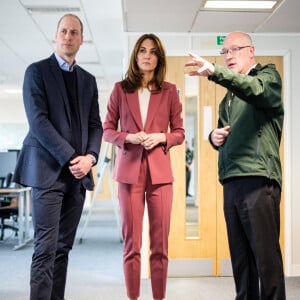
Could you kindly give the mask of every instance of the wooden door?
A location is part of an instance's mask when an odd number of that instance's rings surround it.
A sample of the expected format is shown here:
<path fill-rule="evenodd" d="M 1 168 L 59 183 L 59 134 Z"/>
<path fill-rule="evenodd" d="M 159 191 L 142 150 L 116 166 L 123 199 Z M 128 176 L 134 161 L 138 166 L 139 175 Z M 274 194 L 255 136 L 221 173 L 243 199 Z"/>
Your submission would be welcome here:
<path fill-rule="evenodd" d="M 195 103 L 198 113 L 198 121 L 195 130 L 197 137 L 197 145 L 194 155 L 197 162 L 197 177 L 196 191 L 198 207 L 198 236 L 190 238 L 186 233 L 186 210 L 185 187 L 185 149 L 184 145 L 171 149 L 172 161 L 175 179 L 174 186 L 174 195 L 169 243 L 169 276 L 223 276 L 232 274 L 225 222 L 223 212 L 223 200 L 222 187 L 218 181 L 217 158 L 217 151 L 213 150 L 207 138 L 207 129 L 216 127 L 218 115 L 218 106 L 225 94 L 226 90 L 205 78 L 199 77 L 199 98 Z M 190 58 L 182 57 L 168 57 L 167 80 L 176 84 L 179 90 L 184 112 L 186 108 L 185 101 L 186 97 L 185 74 L 188 70 L 183 66 Z M 270 62 L 275 63 L 283 79 L 283 57 L 257 57 L 257 62 L 264 64 Z M 219 57 L 205 57 L 211 62 L 223 64 L 223 59 Z M 281 224 L 284 224 L 283 215 L 283 206 L 284 200 L 282 197 L 281 206 Z M 280 242 L 283 250 L 284 238 L 282 230 Z M 283 141 L 281 147 L 281 157 L 283 163 Z"/>

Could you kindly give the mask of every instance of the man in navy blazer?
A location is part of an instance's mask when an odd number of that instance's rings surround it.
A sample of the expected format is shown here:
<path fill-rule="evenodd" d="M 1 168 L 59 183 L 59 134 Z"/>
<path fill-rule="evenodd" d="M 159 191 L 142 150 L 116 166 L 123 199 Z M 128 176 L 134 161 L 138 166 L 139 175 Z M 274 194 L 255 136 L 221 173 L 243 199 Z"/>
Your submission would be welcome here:
<path fill-rule="evenodd" d="M 83 28 L 81 20 L 76 15 L 68 14 L 59 19 L 56 35 L 56 52 L 48 58 L 32 64 L 26 69 L 23 87 L 24 106 L 29 124 L 29 130 L 22 147 L 14 174 L 14 182 L 32 187 L 32 211 L 35 243 L 31 266 L 30 293 L 30 300 L 63 300 L 64 296 L 69 252 L 72 248 L 83 207 L 86 190 L 93 190 L 94 184 L 91 169 L 96 164 L 101 144 L 103 130 L 99 112 L 98 93 L 95 77 L 76 65 L 75 57 L 83 41 Z"/>

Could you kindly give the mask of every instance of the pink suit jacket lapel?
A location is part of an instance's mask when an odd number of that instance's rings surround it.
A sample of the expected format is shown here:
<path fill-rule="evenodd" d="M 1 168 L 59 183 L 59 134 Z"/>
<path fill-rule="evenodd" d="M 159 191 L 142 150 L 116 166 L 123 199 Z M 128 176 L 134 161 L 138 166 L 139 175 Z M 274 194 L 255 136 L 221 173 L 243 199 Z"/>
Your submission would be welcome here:
<path fill-rule="evenodd" d="M 142 122 L 140 109 L 138 96 L 138 92 L 136 91 L 133 93 L 126 93 L 126 98 L 129 109 L 136 124 L 139 129 L 139 130 L 143 130 L 143 126 Z"/>
<path fill-rule="evenodd" d="M 142 122 L 140 108 L 138 96 L 138 92 L 136 90 L 136 92 L 128 94 L 126 94 L 126 98 L 128 106 L 130 110 L 134 120 L 139 130 L 144 130 L 144 127 Z M 147 118 L 145 126 L 145 132 L 150 127 L 151 123 L 158 111 L 160 104 L 161 94 L 151 94 L 149 104 L 147 115 Z"/>

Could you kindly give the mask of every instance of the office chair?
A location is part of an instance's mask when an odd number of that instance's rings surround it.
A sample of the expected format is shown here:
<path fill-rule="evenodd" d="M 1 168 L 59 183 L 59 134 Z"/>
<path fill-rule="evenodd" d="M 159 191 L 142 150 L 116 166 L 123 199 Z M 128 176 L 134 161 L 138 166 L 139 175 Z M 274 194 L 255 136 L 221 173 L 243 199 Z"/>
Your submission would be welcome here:
<path fill-rule="evenodd" d="M 0 227 L 0 240 L 4 240 L 4 233 L 5 229 L 10 229 L 14 231 L 16 237 L 18 234 L 18 203 L 17 198 L 11 196 L 7 194 L 1 194 L 0 197 L 0 220 L 1 218 Z M 1 188 L 4 189 L 9 188 L 11 184 L 12 174 L 13 173 L 9 173 L 6 177 L 7 178 L 1 178 Z M 17 224 L 16 226 L 9 224 L 8 225 L 5 221 L 8 220 L 13 220 L 12 224 Z"/>

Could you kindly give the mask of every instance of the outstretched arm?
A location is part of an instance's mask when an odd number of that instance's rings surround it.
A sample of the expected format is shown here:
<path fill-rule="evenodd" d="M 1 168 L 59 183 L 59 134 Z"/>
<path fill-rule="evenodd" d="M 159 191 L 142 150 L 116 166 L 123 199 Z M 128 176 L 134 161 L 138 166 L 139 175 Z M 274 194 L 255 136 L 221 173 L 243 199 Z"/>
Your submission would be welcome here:
<path fill-rule="evenodd" d="M 194 66 L 198 67 L 198 69 L 193 71 L 189 71 L 188 75 L 193 76 L 203 76 L 207 77 L 213 74 L 215 70 L 214 65 L 212 64 L 208 61 L 197 55 L 193 53 L 189 53 L 189 55 L 192 59 L 192 60 L 186 63 L 185 66 Z"/>

